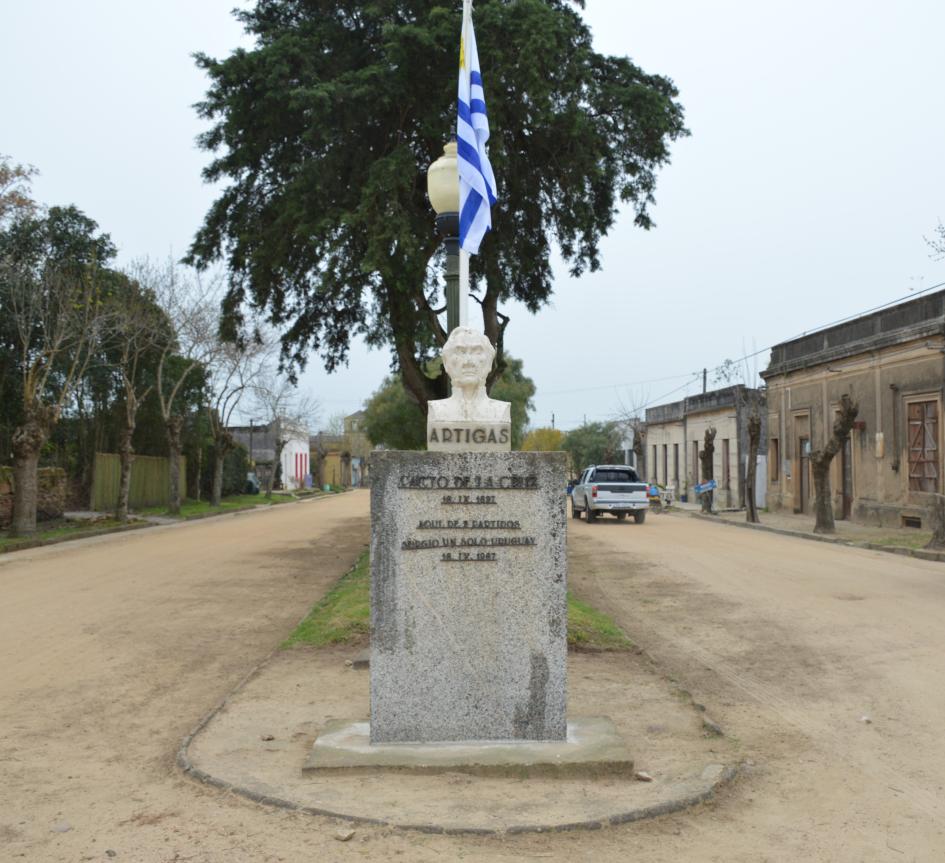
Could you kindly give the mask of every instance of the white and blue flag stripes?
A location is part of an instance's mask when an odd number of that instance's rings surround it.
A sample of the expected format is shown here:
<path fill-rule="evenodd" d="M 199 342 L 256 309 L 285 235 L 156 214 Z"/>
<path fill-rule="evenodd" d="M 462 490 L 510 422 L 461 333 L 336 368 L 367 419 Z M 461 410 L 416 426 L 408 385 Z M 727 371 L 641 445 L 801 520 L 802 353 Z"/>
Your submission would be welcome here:
<path fill-rule="evenodd" d="M 472 0 L 464 0 L 463 20 L 461 37 L 457 127 L 457 150 L 460 187 L 460 247 L 471 254 L 478 254 L 482 239 L 491 226 L 491 206 L 497 199 L 495 179 L 488 158 L 486 147 L 489 136 L 489 128 L 482 80 L 472 20 Z"/>

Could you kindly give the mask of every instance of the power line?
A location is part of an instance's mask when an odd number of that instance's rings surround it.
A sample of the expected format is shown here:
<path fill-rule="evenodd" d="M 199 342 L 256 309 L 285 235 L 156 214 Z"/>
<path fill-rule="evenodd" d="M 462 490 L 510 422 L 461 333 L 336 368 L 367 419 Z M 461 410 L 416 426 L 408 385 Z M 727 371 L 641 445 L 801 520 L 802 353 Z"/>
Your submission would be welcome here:
<path fill-rule="evenodd" d="M 872 308 L 837 320 L 817 327 L 812 330 L 806 331 L 790 339 L 783 341 L 790 341 L 804 336 L 813 334 L 838 324 L 852 320 L 892 306 L 904 301 L 914 298 L 930 291 L 945 287 L 945 282 L 941 282 L 918 291 L 914 291 L 907 295 Z"/>
<path fill-rule="evenodd" d="M 679 379 L 691 375 L 692 373 L 679 374 L 653 379 L 639 381 L 601 385 L 590 387 L 584 387 L 572 389 L 552 391 L 543 391 L 541 395 L 555 395 L 568 394 L 578 392 L 584 392 L 625 387 L 639 386 L 647 384 Z"/>
<path fill-rule="evenodd" d="M 637 409 L 644 410 L 648 407 L 653 405 L 672 395 L 682 389 L 687 388 L 697 381 L 702 374 L 701 372 L 690 375 L 687 381 L 683 384 L 658 397 L 652 399 L 642 405 Z"/>
<path fill-rule="evenodd" d="M 655 403 L 657 403 L 671 395 L 696 383 L 702 372 L 689 374 L 688 379 L 681 385 L 639 406 L 638 410 L 644 410 Z M 571 418 L 566 421 L 557 420 L 563 428 L 569 426 L 587 424 L 587 415 L 585 414 L 580 420 Z M 613 415 L 598 414 L 597 416 L 602 418 L 602 421 L 609 421 L 614 419 Z"/>
<path fill-rule="evenodd" d="M 820 332 L 829 328 L 873 313 L 909 300 L 935 290 L 945 287 L 944 281 L 876 306 L 844 317 L 803 332 L 790 338 L 781 340 L 774 344 L 781 344 Z M 622 384 L 614 384 L 565 390 L 542 392 L 540 396 L 584 392 L 642 385 L 687 377 L 688 379 L 684 384 L 657 398 L 650 400 L 639 408 L 641 410 L 692 384 L 703 372 L 672 375 L 661 378 Z M 772 349 L 775 345 L 770 345 L 732 360 L 733 363 L 739 363 L 758 356 Z"/>
<path fill-rule="evenodd" d="M 783 344 L 801 338 L 821 332 L 832 327 L 879 311 L 909 300 L 934 290 L 945 287 L 945 281 L 936 284 L 863 311 L 858 312 L 802 332 L 787 339 L 781 340 L 775 344 Z M 775 345 L 771 345 L 733 360 L 735 364 L 752 358 L 772 349 Z"/>

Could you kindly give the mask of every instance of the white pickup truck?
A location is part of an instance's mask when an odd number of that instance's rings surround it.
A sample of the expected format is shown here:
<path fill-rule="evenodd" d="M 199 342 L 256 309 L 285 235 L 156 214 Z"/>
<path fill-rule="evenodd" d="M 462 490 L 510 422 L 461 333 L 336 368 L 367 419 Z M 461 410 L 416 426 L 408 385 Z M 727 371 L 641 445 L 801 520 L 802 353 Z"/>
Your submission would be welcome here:
<path fill-rule="evenodd" d="M 611 512 L 619 520 L 625 519 L 628 514 L 632 514 L 637 524 L 644 523 L 649 504 L 648 484 L 640 480 L 634 468 L 626 465 L 598 465 L 587 467 L 571 491 L 572 517 L 578 519 L 583 511 L 589 524 L 594 522 L 598 515 Z"/>

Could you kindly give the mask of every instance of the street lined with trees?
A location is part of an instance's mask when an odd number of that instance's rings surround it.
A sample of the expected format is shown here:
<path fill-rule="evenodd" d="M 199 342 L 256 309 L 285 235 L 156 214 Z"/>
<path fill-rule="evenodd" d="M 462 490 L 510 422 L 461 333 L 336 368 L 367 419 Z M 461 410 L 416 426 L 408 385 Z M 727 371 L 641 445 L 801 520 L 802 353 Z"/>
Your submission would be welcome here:
<path fill-rule="evenodd" d="M 0 157 L 0 453 L 12 460 L 13 498 L 12 534 L 24 537 L 36 532 L 40 464 L 64 468 L 67 479 L 66 501 L 78 510 L 88 508 L 96 452 L 117 452 L 121 467 L 114 513 L 120 522 L 129 519 L 129 496 L 135 453 L 169 457 L 170 513 L 179 513 L 182 498 L 208 496 L 216 506 L 224 494 L 242 493 L 250 463 L 225 430 L 242 403 L 268 404 L 263 378 L 266 374 L 269 388 L 295 389 L 285 376 L 277 374 L 271 334 L 258 330 L 229 342 L 220 336 L 217 279 L 169 260 L 159 265 L 140 260 L 121 270 L 114 263 L 116 251 L 109 235 L 77 207 L 44 207 L 30 198 L 30 181 L 36 171 Z M 188 477 L 179 475 L 183 455 L 188 457 Z M 223 471 L 232 456 L 240 463 L 235 470 Z"/>

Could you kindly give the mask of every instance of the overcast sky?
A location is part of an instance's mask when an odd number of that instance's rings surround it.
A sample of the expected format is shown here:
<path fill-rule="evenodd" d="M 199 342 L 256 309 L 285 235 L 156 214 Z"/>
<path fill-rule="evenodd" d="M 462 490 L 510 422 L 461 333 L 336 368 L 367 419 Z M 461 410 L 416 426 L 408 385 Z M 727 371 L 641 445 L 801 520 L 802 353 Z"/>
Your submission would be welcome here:
<path fill-rule="evenodd" d="M 553 304 L 536 317 L 512 306 L 507 345 L 539 387 L 531 424 L 571 428 L 584 420 L 608 419 L 625 407 L 671 400 L 701 389 L 701 369 L 720 364 L 824 324 L 945 281 L 945 263 L 931 261 L 923 239 L 945 215 L 944 4 L 941 0 L 819 0 L 645 2 L 588 0 L 585 14 L 600 52 L 628 55 L 645 70 L 675 79 L 693 136 L 674 145 L 672 162 L 660 174 L 653 231 L 636 230 L 629 215 L 620 218 L 602 248 L 603 271 L 574 280 L 559 266 Z M 109 0 L 7 1 L 0 58 L 3 104 L 0 152 L 41 170 L 33 191 L 44 204 L 76 204 L 111 234 L 123 264 L 139 256 L 182 256 L 215 194 L 199 178 L 208 157 L 194 146 L 202 126 L 191 107 L 207 88 L 190 55 L 197 50 L 221 57 L 246 40 L 229 12 L 235 0 L 142 4 Z M 388 371 L 389 355 L 355 345 L 348 368 L 329 377 L 314 358 L 302 386 L 321 402 L 323 416 L 358 409 Z"/>

